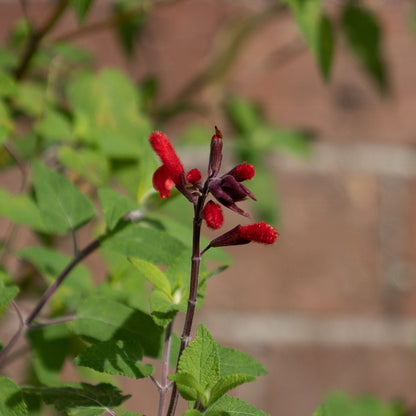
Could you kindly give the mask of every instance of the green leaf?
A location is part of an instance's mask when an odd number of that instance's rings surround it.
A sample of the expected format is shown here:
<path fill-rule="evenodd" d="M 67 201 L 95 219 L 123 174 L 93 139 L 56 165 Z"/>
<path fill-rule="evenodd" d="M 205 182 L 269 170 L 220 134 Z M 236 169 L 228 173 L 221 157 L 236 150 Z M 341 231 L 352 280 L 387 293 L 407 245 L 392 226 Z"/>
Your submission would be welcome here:
<path fill-rule="evenodd" d="M 14 97 L 15 103 L 18 108 L 30 116 L 36 117 L 40 117 L 45 111 L 47 107 L 47 102 L 45 89 L 43 84 L 26 81 L 18 84 L 17 89 L 17 93 Z"/>
<path fill-rule="evenodd" d="M 146 16 L 143 8 L 140 12 L 138 9 L 138 5 L 144 1 L 130 0 L 119 0 L 114 3 L 114 14 L 117 15 L 121 13 L 131 12 L 132 13 L 131 17 L 120 24 L 116 26 L 118 36 L 125 51 L 128 55 L 134 55 L 134 50 L 135 42 L 146 20 Z"/>
<path fill-rule="evenodd" d="M 68 386 L 58 387 L 47 387 L 43 386 L 33 387 L 26 387 L 22 389 L 25 394 L 36 395 L 40 395 L 45 404 L 53 404 L 58 411 L 66 411 L 73 415 L 81 413 L 72 412 L 72 409 L 78 408 L 87 408 L 93 412 L 87 414 L 93 414 L 100 415 L 104 412 L 106 408 L 112 408 L 120 405 L 126 400 L 132 396 L 128 395 L 123 395 L 121 391 L 116 387 L 110 384 L 102 383 L 95 385 L 84 383 L 72 383 Z M 95 409 L 98 413 L 94 412 Z"/>
<path fill-rule="evenodd" d="M 179 391 L 181 395 L 184 399 L 189 401 L 193 401 L 197 400 L 198 396 L 204 394 L 204 391 L 194 376 L 188 373 L 181 372 L 170 376 L 168 378 L 176 382 Z"/>
<path fill-rule="evenodd" d="M 153 318 L 158 325 L 165 327 L 174 317 L 178 311 L 182 309 L 178 305 L 174 296 L 170 295 L 165 292 L 158 289 L 153 289 L 150 295 L 150 301 L 151 313 Z M 175 294 L 179 292 L 180 291 L 176 291 Z"/>
<path fill-rule="evenodd" d="M 10 97 L 14 95 L 16 91 L 16 83 L 12 76 L 11 77 L 8 73 L 1 71 L 0 72 L 0 97 Z"/>
<path fill-rule="evenodd" d="M 70 332 L 65 324 L 52 325 L 29 331 L 28 336 L 32 350 L 32 362 L 37 377 L 41 383 L 51 385 L 58 382 L 60 378 L 60 373 L 66 358 L 69 348 Z"/>
<path fill-rule="evenodd" d="M 6 105 L 1 99 L 0 102 L 0 146 L 1 146 L 7 141 L 14 130 L 14 124 L 13 120 L 10 115 L 9 109 Z"/>
<path fill-rule="evenodd" d="M 70 4 L 71 6 L 74 10 L 78 18 L 79 23 L 81 23 L 85 20 L 94 0 L 70 0 Z"/>
<path fill-rule="evenodd" d="M 344 8 L 341 21 L 343 31 L 352 50 L 368 72 L 375 81 L 382 92 L 386 92 L 388 88 L 388 83 L 385 66 L 382 55 L 381 48 L 381 37 L 382 35 L 379 23 L 375 14 L 360 5 L 357 5 L 355 1 L 348 1 Z"/>
<path fill-rule="evenodd" d="M 153 371 L 153 366 L 149 364 L 142 364 L 141 360 L 143 356 L 143 350 L 139 342 L 132 338 L 129 340 L 111 340 L 93 345 L 80 354 L 74 360 L 74 364 L 87 367 L 103 373 L 115 375 L 121 375 L 137 379 L 147 377 L 151 375 Z"/>
<path fill-rule="evenodd" d="M 128 257 L 137 257 L 155 264 L 169 264 L 184 251 L 185 246 L 179 241 L 165 232 L 147 227 L 140 223 L 134 224 L 129 224 L 123 229 L 119 231 L 116 228 L 114 233 L 106 235 L 102 240 L 103 246 L 115 251 Z"/>
<path fill-rule="evenodd" d="M 80 176 L 96 186 L 103 186 L 108 182 L 110 175 L 110 168 L 108 160 L 96 150 L 92 150 L 85 148 L 75 150 L 69 147 L 63 146 L 58 150 L 58 158 L 61 163 Z"/>
<path fill-rule="evenodd" d="M 225 395 L 206 410 L 204 413 L 205 416 L 267 416 L 271 416 L 266 413 L 250 405 L 244 401 L 235 397 L 232 397 Z"/>
<path fill-rule="evenodd" d="M 71 125 L 68 119 L 63 115 L 59 112 L 54 109 L 49 109 L 45 114 L 43 118 L 36 123 L 34 128 L 36 133 L 46 140 L 53 142 L 70 142 L 74 141 Z"/>
<path fill-rule="evenodd" d="M 6 377 L 0 377 L 0 416 L 27 416 L 27 408 L 25 403 L 23 399 L 22 393 L 20 387 L 10 379 Z"/>
<path fill-rule="evenodd" d="M 0 270 L 0 317 L 4 313 L 11 301 L 16 297 L 19 292 L 19 288 L 15 285 L 11 284 L 11 278 L 5 272 Z"/>
<path fill-rule="evenodd" d="M 51 301 L 54 312 L 62 312 L 66 309 L 74 310 L 79 306 L 81 299 L 87 295 L 91 290 L 91 275 L 87 268 L 82 264 L 78 264 L 65 279 L 64 283 L 59 287 Z M 34 246 L 22 249 L 18 252 L 18 256 L 34 265 L 40 273 L 45 279 L 48 284 L 52 284 L 68 265 L 72 259 L 54 250 L 46 247 Z"/>
<path fill-rule="evenodd" d="M 0 188 L 0 216 L 7 218 L 18 224 L 26 225 L 37 231 L 45 232 L 46 228 L 43 222 L 38 208 L 31 198 L 26 195 L 13 195 L 5 190 Z"/>
<path fill-rule="evenodd" d="M 229 376 L 235 374 L 243 374 L 251 376 L 258 376 L 267 374 L 266 370 L 260 363 L 250 356 L 238 350 L 234 349 L 219 344 L 217 345 L 220 363 L 220 376 L 221 378 Z"/>
<path fill-rule="evenodd" d="M 39 163 L 34 163 L 34 174 L 33 178 L 36 196 L 41 215 L 45 224 L 49 230 L 58 233 L 64 233 L 78 228 L 92 219 L 95 214 L 93 203 L 73 185 L 68 178 L 47 168 Z"/>
<path fill-rule="evenodd" d="M 197 381 L 203 392 L 213 387 L 219 378 L 219 358 L 217 349 L 217 345 L 208 330 L 202 325 L 200 325 L 197 330 L 197 335 L 194 341 L 190 343 L 188 347 L 184 351 L 181 357 L 178 368 L 178 373 L 187 373 L 193 376 Z"/>
<path fill-rule="evenodd" d="M 156 170 L 158 166 L 154 153 L 148 141 L 146 141 L 142 148 L 143 154 L 139 163 L 139 170 L 137 196 L 137 200 L 140 204 L 144 204 L 149 196 L 155 193 L 152 182 L 153 175 Z"/>
<path fill-rule="evenodd" d="M 156 266 L 144 260 L 139 259 L 135 258 L 131 258 L 130 261 L 140 272 L 140 273 L 156 287 L 168 295 L 171 295 L 171 287 L 169 281 L 163 272 Z"/>
<path fill-rule="evenodd" d="M 212 389 L 210 395 L 209 399 L 208 406 L 214 404 L 218 400 L 225 394 L 232 389 L 242 384 L 256 380 L 256 376 L 251 376 L 244 374 L 232 374 L 234 375 L 229 375 L 220 379 L 215 385 Z"/>
<path fill-rule="evenodd" d="M 89 297 L 81 304 L 74 322 L 74 328 L 76 333 L 89 339 L 94 341 L 108 341 L 112 339 L 123 340 L 136 339 L 142 347 L 145 355 L 153 357 L 157 356 L 161 346 L 163 329 L 156 325 L 150 316 L 136 309 L 126 306 L 107 298 L 95 297 Z"/>
<path fill-rule="evenodd" d="M 251 134 L 261 122 L 260 112 L 259 107 L 247 100 L 240 97 L 232 97 L 227 101 L 226 108 L 227 113 L 236 131 L 242 134 Z"/>
<path fill-rule="evenodd" d="M 317 39 L 316 52 L 318 63 L 323 77 L 327 82 L 330 77 L 330 73 L 332 65 L 334 53 L 334 48 L 335 38 L 334 31 L 332 23 L 328 17 L 324 15 L 322 15 L 319 21 L 318 26 L 318 32 Z"/>
<path fill-rule="evenodd" d="M 327 398 L 324 402 L 313 414 L 313 416 L 403 416 L 403 411 L 395 405 L 381 402 L 379 399 L 369 396 L 353 399 L 342 393 L 334 393 Z"/>
<path fill-rule="evenodd" d="M 202 414 L 201 412 L 195 409 L 190 409 L 184 412 L 183 416 L 201 416 Z"/>
<path fill-rule="evenodd" d="M 98 190 L 98 194 L 102 207 L 106 221 L 108 229 L 111 230 L 115 227 L 118 222 L 120 218 L 130 211 L 137 209 L 137 204 L 133 201 L 114 190 L 109 188 L 103 188 Z"/>
<path fill-rule="evenodd" d="M 325 80 L 329 79 L 333 55 L 334 43 L 334 33 L 331 22 L 323 13 L 322 5 L 320 0 L 287 0 L 296 21 L 301 30 L 306 42 L 316 58 L 322 74 Z"/>
<path fill-rule="evenodd" d="M 74 116 L 75 133 L 78 139 L 85 141 L 99 147 L 104 155 L 114 158 L 137 159 L 142 155 L 143 142 L 147 139 L 150 129 L 149 121 L 139 112 L 138 98 L 136 88 L 122 72 L 114 70 L 104 70 L 100 74 L 90 73 L 83 73 L 79 75 L 69 84 L 67 93 Z"/>

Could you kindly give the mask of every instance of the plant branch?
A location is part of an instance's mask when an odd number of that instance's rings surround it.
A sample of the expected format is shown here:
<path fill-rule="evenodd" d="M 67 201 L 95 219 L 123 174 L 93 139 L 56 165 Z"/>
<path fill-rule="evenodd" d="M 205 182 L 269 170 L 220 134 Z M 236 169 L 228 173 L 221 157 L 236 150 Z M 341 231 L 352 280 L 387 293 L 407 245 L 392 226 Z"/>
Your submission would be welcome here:
<path fill-rule="evenodd" d="M 33 29 L 30 36 L 27 44 L 23 54 L 17 66 L 14 71 L 14 75 L 17 80 L 20 80 L 24 78 L 30 66 L 32 59 L 38 50 L 42 41 L 47 34 L 54 26 L 59 20 L 65 11 L 69 3 L 69 0 L 60 0 L 56 5 L 56 6 L 49 18 L 42 27 L 37 30 Z"/>
<path fill-rule="evenodd" d="M 46 291 L 27 319 L 25 324 L 30 325 L 40 312 L 48 301 L 55 293 L 56 291 L 76 265 L 86 258 L 90 254 L 100 247 L 101 243 L 100 240 L 96 239 L 81 251 L 77 253 L 72 260 L 60 275 Z"/>
<path fill-rule="evenodd" d="M 50 40 L 51 43 L 66 41 L 71 40 L 77 37 L 82 36 L 91 32 L 94 32 L 105 29 L 118 26 L 119 25 L 142 13 L 144 9 L 142 6 L 136 8 L 119 13 L 115 15 L 81 27 L 74 30 L 69 31 L 65 33 L 55 37 Z"/>
<path fill-rule="evenodd" d="M 168 383 L 169 360 L 170 354 L 170 350 L 172 334 L 173 319 L 166 327 L 165 337 L 163 350 L 162 369 L 162 375 L 159 391 L 159 401 L 158 416 L 163 416 L 165 411 L 166 401 L 168 389 L 170 388 L 170 383 Z"/>
<path fill-rule="evenodd" d="M 75 319 L 76 315 L 66 315 L 68 316 L 64 316 L 57 318 L 51 319 L 36 323 L 36 324 L 29 325 L 27 329 L 30 330 L 34 330 L 42 327 L 54 325 L 58 324 L 72 321 Z"/>
<path fill-rule="evenodd" d="M 208 194 L 210 179 L 207 179 L 202 190 L 201 195 L 194 206 L 193 233 L 193 243 L 191 263 L 191 269 L 190 290 L 188 300 L 188 305 L 183 330 L 181 337 L 181 341 L 176 370 L 178 369 L 179 361 L 183 352 L 188 345 L 190 341 L 192 327 L 197 301 L 200 264 L 201 259 L 200 248 L 200 242 L 202 218 L 202 212 L 206 198 Z M 174 383 L 167 416 L 174 416 L 176 409 L 179 393 L 175 382 Z"/>

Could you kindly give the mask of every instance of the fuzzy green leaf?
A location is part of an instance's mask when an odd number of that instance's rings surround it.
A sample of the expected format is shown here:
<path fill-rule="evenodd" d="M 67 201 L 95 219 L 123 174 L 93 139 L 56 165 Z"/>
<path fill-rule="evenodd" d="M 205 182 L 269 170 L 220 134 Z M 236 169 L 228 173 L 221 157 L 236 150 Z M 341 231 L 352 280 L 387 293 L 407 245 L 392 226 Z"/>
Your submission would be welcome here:
<path fill-rule="evenodd" d="M 382 32 L 376 15 L 367 9 L 353 1 L 348 1 L 343 11 L 342 18 L 342 28 L 350 47 L 368 72 L 376 82 L 381 91 L 385 92 L 388 88 L 388 83 L 387 76 L 381 50 L 381 42 Z"/>
<path fill-rule="evenodd" d="M 26 195 L 13 195 L 5 190 L 0 188 L 0 216 L 7 218 L 18 224 L 26 225 L 37 231 L 45 232 L 46 228 L 43 222 L 38 208 L 31 198 Z"/>
<path fill-rule="evenodd" d="M 107 69 L 98 74 L 92 73 L 83 73 L 74 78 L 73 82 L 68 85 L 68 95 L 71 107 L 74 112 L 75 133 L 78 139 L 91 143 L 99 147 L 102 153 L 113 158 L 136 159 L 140 158 L 144 140 L 146 140 L 151 129 L 148 120 L 139 112 L 138 97 L 135 86 L 122 72 L 111 69 Z"/>
<path fill-rule="evenodd" d="M 111 230 L 115 227 L 120 218 L 130 211 L 136 209 L 137 209 L 137 204 L 129 198 L 122 195 L 116 191 L 112 189 L 108 188 L 103 188 L 98 190 L 98 194 L 102 207 L 106 221 L 108 229 Z"/>
<path fill-rule="evenodd" d="M 141 259 L 135 258 L 130 258 L 130 262 L 140 271 L 140 273 L 156 287 L 168 295 L 171 295 L 171 287 L 169 281 L 165 275 L 158 267 L 153 264 Z"/>
<path fill-rule="evenodd" d="M 90 340 L 101 341 L 107 341 L 114 339 L 128 340 L 132 338 L 136 339 L 143 348 L 145 355 L 154 357 L 158 355 L 162 341 L 162 328 L 156 325 L 150 316 L 138 310 L 119 303 L 107 298 L 92 297 L 86 299 L 81 305 L 78 311 L 74 324 L 75 332 L 79 335 L 86 337 Z"/>
<path fill-rule="evenodd" d="M 71 385 L 60 387 L 48 387 L 44 386 L 32 387 L 25 387 L 22 389 L 25 394 L 36 395 L 41 397 L 44 403 L 49 404 L 53 404 L 57 410 L 68 412 L 73 415 L 77 414 L 75 408 L 81 408 L 83 409 L 88 408 L 93 413 L 87 413 L 100 415 L 104 412 L 106 408 L 112 408 L 120 405 L 131 396 L 129 395 L 123 395 L 121 391 L 116 387 L 110 384 L 102 383 L 95 385 L 84 383 L 71 383 Z"/>
<path fill-rule="evenodd" d="M 199 325 L 197 332 L 197 335 L 194 341 L 190 343 L 183 353 L 180 360 L 178 368 L 178 373 L 187 373 L 193 376 L 197 381 L 203 392 L 215 385 L 219 377 L 219 370 L 220 366 L 217 345 L 209 332 L 203 325 Z"/>
<path fill-rule="evenodd" d="M 41 215 L 47 228 L 57 233 L 64 233 L 78 228 L 93 218 L 95 214 L 93 203 L 73 185 L 67 177 L 51 170 L 39 163 L 34 163 L 34 184 L 36 196 Z"/>
<path fill-rule="evenodd" d="M 204 413 L 205 416 L 225 416 L 223 415 L 232 416 L 270 416 L 262 411 L 250 405 L 244 401 L 235 397 L 232 397 L 225 395 L 206 410 Z"/>
<path fill-rule="evenodd" d="M 23 399 L 22 393 L 20 387 L 10 379 L 6 377 L 0 377 L 0 416 L 27 416 L 27 408 L 25 403 Z"/>
<path fill-rule="evenodd" d="M 4 313 L 11 301 L 16 297 L 19 292 L 19 288 L 17 286 L 10 283 L 11 281 L 10 277 L 4 272 L 0 270 L 0 317 Z"/>
<path fill-rule="evenodd" d="M 369 396 L 353 399 L 342 393 L 336 393 L 329 396 L 319 408 L 313 414 L 313 416 L 391 416 L 403 416 L 403 411 L 393 404 L 384 403 L 374 397 Z"/>
<path fill-rule="evenodd" d="M 57 111 L 52 109 L 49 109 L 41 120 L 38 121 L 35 126 L 35 132 L 43 138 L 49 141 L 56 142 L 70 142 L 74 140 L 70 122 L 67 118 Z"/>
<path fill-rule="evenodd" d="M 46 89 L 45 89 L 43 84 L 32 82 L 26 81 L 18 84 L 17 89 L 17 94 L 13 97 L 15 101 L 15 105 L 21 110 L 27 114 L 34 117 L 40 117 L 45 111 L 47 107 Z"/>
<path fill-rule="evenodd" d="M 28 336 L 32 350 L 32 361 L 36 375 L 41 383 L 50 385 L 59 381 L 60 373 L 68 352 L 70 344 L 70 332 L 65 324 L 54 325 L 46 326 L 35 330 L 29 331 Z"/>
<path fill-rule="evenodd" d="M 91 291 L 91 275 L 87 268 L 82 264 L 78 264 L 70 273 L 66 278 L 63 284 L 59 287 L 52 300 L 52 306 L 55 311 L 60 311 L 66 308 L 73 310 L 77 308 L 82 298 L 86 296 Z M 52 283 L 70 263 L 71 259 L 52 249 L 45 247 L 36 246 L 23 249 L 18 252 L 18 256 L 34 265 L 38 271 L 42 274 L 48 284 Z"/>
<path fill-rule="evenodd" d="M 332 62 L 334 45 L 334 33 L 331 22 L 323 13 L 323 8 L 320 0 L 287 0 L 296 21 L 304 37 L 306 42 L 316 58 L 321 71 L 322 75 L 325 80 L 329 79 Z"/>
<path fill-rule="evenodd" d="M 204 394 L 204 390 L 203 390 L 198 382 L 192 374 L 181 372 L 176 374 L 169 376 L 169 379 L 175 381 L 177 385 L 179 391 L 181 395 L 184 399 L 189 401 L 193 401 L 197 400 L 198 396 Z"/>
<path fill-rule="evenodd" d="M 234 388 L 242 384 L 256 380 L 256 376 L 251 376 L 244 374 L 233 374 L 220 379 L 211 390 L 208 405 L 209 406 L 213 404 L 229 391 Z"/>
<path fill-rule="evenodd" d="M 85 148 L 75 150 L 69 147 L 61 147 L 58 152 L 58 158 L 61 163 L 68 168 L 96 186 L 103 186 L 108 182 L 110 174 L 110 167 L 107 158 L 98 151 Z"/>
<path fill-rule="evenodd" d="M 124 229 L 105 236 L 102 241 L 104 246 L 128 257 L 133 257 L 140 258 L 155 264 L 169 264 L 183 252 L 185 247 L 180 241 L 166 233 L 159 230 L 147 227 L 142 224 L 135 223 L 127 225 Z"/>
<path fill-rule="evenodd" d="M 236 349 L 231 348 L 218 344 L 217 345 L 220 363 L 220 378 L 226 377 L 230 375 L 237 374 L 243 374 L 251 376 L 258 376 L 267 374 L 266 370 L 260 363 L 250 356 Z"/>
<path fill-rule="evenodd" d="M 147 377 L 151 375 L 153 371 L 153 366 L 149 364 L 142 364 L 141 360 L 143 356 L 143 350 L 139 342 L 132 338 L 129 340 L 111 340 L 93 345 L 80 354 L 74 360 L 74 364 L 87 367 L 103 373 L 115 375 L 121 375 L 137 379 Z"/>

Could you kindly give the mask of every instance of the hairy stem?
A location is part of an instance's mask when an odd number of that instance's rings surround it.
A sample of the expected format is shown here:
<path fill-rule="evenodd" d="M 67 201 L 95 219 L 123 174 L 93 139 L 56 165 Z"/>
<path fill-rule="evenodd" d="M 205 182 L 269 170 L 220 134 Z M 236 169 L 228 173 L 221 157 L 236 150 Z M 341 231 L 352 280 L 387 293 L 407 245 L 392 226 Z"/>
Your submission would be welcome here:
<path fill-rule="evenodd" d="M 191 270 L 190 289 L 187 310 L 183 330 L 181 337 L 181 342 L 177 364 L 177 370 L 182 353 L 188 345 L 190 341 L 191 332 L 197 301 L 198 286 L 201 256 L 200 249 L 200 242 L 202 218 L 202 211 L 207 196 L 210 179 L 208 179 L 205 184 L 200 196 L 194 208 L 193 231 L 193 244 L 191 262 Z M 176 409 L 179 393 L 175 382 L 173 388 L 167 416 L 174 416 Z"/>
<path fill-rule="evenodd" d="M 168 376 L 170 351 L 172 331 L 173 319 L 168 325 L 166 329 L 163 351 L 162 368 L 162 375 L 161 382 L 159 386 L 159 401 L 158 416 L 163 416 L 165 411 L 167 395 L 170 385 L 167 378 Z"/>
<path fill-rule="evenodd" d="M 17 80 L 23 79 L 25 76 L 30 66 L 32 59 L 38 50 L 41 43 L 44 38 L 47 34 L 54 26 L 59 20 L 62 15 L 65 11 L 69 3 L 69 0 L 60 0 L 56 5 L 56 6 L 49 18 L 41 28 L 37 30 L 33 29 L 28 41 L 26 48 L 17 66 L 14 71 L 14 75 Z"/>

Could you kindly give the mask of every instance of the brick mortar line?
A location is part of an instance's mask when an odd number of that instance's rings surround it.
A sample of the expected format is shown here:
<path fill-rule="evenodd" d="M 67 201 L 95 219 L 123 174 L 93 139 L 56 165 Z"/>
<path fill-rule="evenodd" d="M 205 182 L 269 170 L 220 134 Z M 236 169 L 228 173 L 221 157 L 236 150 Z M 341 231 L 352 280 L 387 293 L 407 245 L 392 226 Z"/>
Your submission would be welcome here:
<path fill-rule="evenodd" d="M 310 317 L 302 315 L 232 312 L 231 311 L 215 312 L 210 311 L 202 314 L 199 318 L 212 332 L 216 339 L 232 341 L 255 346 L 275 346 L 292 344 L 303 345 L 342 346 L 347 347 L 351 346 L 374 347 L 414 347 L 416 343 L 416 320 L 407 318 L 357 317 Z"/>

